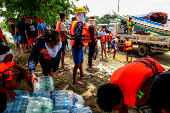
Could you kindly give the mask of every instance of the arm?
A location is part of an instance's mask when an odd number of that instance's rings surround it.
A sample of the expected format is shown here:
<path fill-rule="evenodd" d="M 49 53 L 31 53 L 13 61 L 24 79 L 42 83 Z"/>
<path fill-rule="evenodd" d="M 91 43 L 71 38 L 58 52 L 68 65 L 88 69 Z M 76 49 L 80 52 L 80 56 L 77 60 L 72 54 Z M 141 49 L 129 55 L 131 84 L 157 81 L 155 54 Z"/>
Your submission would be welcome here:
<path fill-rule="evenodd" d="M 123 51 L 125 51 L 125 42 L 123 45 Z"/>
<path fill-rule="evenodd" d="M 42 35 L 41 34 L 41 27 L 38 23 L 37 28 L 38 32 L 38 36 Z"/>
<path fill-rule="evenodd" d="M 61 36 L 62 36 L 66 39 L 72 39 L 70 37 L 65 34 L 65 31 L 61 31 Z"/>
<path fill-rule="evenodd" d="M 42 35 L 41 34 L 41 30 L 38 30 L 38 36 Z"/>
<path fill-rule="evenodd" d="M 17 38 L 17 26 L 15 29 L 15 35 Z"/>
<path fill-rule="evenodd" d="M 29 39 L 28 35 L 27 30 L 25 30 L 26 38 Z"/>

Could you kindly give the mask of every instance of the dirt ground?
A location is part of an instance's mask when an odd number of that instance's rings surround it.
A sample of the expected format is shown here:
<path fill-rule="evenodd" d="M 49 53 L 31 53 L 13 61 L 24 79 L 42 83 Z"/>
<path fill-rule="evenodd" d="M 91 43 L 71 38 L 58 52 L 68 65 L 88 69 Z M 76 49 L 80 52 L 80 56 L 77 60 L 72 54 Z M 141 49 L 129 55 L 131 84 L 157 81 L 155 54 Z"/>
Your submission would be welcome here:
<path fill-rule="evenodd" d="M 77 77 L 77 81 L 81 81 L 84 83 L 81 88 L 74 89 L 71 85 L 72 85 L 73 73 L 73 69 L 72 69 L 68 71 L 63 71 L 65 72 L 60 71 L 61 66 L 61 62 L 59 68 L 56 75 L 59 79 L 55 81 L 55 90 L 61 90 L 65 89 L 69 91 L 72 91 L 78 94 L 82 95 L 85 101 L 85 106 L 89 106 L 91 109 L 93 113 L 106 113 L 102 111 L 101 111 L 97 105 L 96 99 L 96 95 L 98 87 L 101 85 L 109 82 L 111 75 L 112 74 L 105 72 L 100 71 L 102 70 L 92 71 L 87 70 L 88 66 L 88 54 L 84 54 L 84 59 L 83 68 L 84 74 L 91 75 L 91 78 L 89 79 L 80 80 L 80 76 L 78 72 Z M 104 66 L 108 67 L 112 65 L 113 66 L 114 64 L 114 67 L 118 68 L 126 64 L 126 58 L 124 54 L 120 48 L 120 50 L 116 55 L 116 59 L 114 60 L 113 61 L 112 54 L 107 58 L 101 59 L 101 54 L 100 50 L 97 58 L 98 62 L 96 63 L 95 64 L 96 68 L 100 64 L 102 63 Z M 27 65 L 30 52 L 28 53 L 21 53 L 20 50 L 17 50 L 13 49 L 13 50 L 15 54 L 15 59 L 20 66 L 28 70 L 28 65 Z M 168 54 L 153 54 L 152 56 L 159 60 L 161 64 L 162 64 L 168 69 L 170 65 L 170 60 L 165 60 L 166 58 L 170 58 Z M 70 64 L 65 66 L 67 67 L 73 67 L 74 65 L 73 59 L 72 58 L 71 51 L 67 51 L 65 58 L 65 63 L 66 63 Z M 25 81 L 20 82 L 22 83 L 15 89 L 21 90 L 32 91 L 32 89 L 27 85 Z M 40 64 L 38 64 L 36 68 L 36 76 L 42 76 L 42 70 L 40 66 Z M 129 108 L 129 113 L 136 113 L 136 112 L 133 108 Z M 134 60 L 139 58 L 141 57 L 137 56 L 134 52 L 133 59 Z M 116 112 L 111 112 L 114 113 L 118 113 Z M 31 51 L 31 49 L 28 50 Z"/>

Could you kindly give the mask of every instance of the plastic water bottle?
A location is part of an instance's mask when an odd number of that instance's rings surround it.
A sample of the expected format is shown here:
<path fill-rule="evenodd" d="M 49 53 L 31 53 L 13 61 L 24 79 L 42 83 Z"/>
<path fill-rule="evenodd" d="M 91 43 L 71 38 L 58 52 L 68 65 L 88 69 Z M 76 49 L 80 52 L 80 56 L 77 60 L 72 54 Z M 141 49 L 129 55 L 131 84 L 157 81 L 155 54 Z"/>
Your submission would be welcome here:
<path fill-rule="evenodd" d="M 84 103 L 84 100 L 82 96 L 77 94 L 73 92 L 69 92 L 68 95 L 68 97 L 73 99 L 73 103 L 76 104 L 76 103 L 84 105 L 85 101 Z"/>
<path fill-rule="evenodd" d="M 92 113 L 92 112 L 89 107 L 84 107 L 82 108 L 75 109 L 71 112 L 74 113 Z"/>
<path fill-rule="evenodd" d="M 69 113 L 69 111 L 64 109 L 65 110 L 53 110 L 53 112 L 51 113 Z"/>
<path fill-rule="evenodd" d="M 52 92 L 52 99 L 54 99 L 54 97 L 68 97 L 68 94 L 66 90 L 60 90 Z"/>
<path fill-rule="evenodd" d="M 39 76 L 41 77 L 37 77 L 38 81 L 39 82 L 35 81 L 34 84 L 34 93 L 41 93 L 50 92 L 54 90 L 54 82 L 51 76 Z"/>
<path fill-rule="evenodd" d="M 54 100 L 54 110 L 68 109 L 71 107 L 69 106 L 73 106 L 73 103 L 71 99 L 67 97 L 55 97 Z"/>

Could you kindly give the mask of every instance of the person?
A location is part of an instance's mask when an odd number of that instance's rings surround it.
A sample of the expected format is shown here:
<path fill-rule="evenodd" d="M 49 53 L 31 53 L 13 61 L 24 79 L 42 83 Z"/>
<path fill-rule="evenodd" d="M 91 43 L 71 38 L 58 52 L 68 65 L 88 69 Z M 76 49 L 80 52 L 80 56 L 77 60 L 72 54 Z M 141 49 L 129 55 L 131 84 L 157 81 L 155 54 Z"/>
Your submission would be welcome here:
<path fill-rule="evenodd" d="M 127 24 L 125 22 L 124 29 L 124 34 L 126 34 L 128 30 Z"/>
<path fill-rule="evenodd" d="M 76 80 L 77 71 L 78 67 L 80 71 L 80 77 L 81 79 L 86 78 L 90 78 L 90 76 L 86 75 L 83 74 L 83 69 L 82 69 L 83 67 L 82 62 L 83 64 L 84 54 L 82 48 L 83 46 L 84 48 L 84 45 L 82 39 L 84 36 L 86 31 L 85 30 L 84 28 L 83 30 L 83 25 L 85 22 L 85 15 L 87 14 L 86 10 L 82 7 L 77 7 L 76 10 L 76 14 L 77 16 L 75 21 L 73 21 L 71 30 L 72 36 L 72 41 L 73 45 L 72 47 L 73 59 L 75 66 L 74 64 L 73 75 L 73 86 L 76 87 L 77 87 L 78 84 Z"/>
<path fill-rule="evenodd" d="M 102 35 L 100 41 L 101 41 L 101 45 L 102 51 L 101 49 L 102 60 L 103 58 L 103 50 L 105 54 L 106 59 L 107 58 L 106 51 L 106 29 L 105 31 L 106 27 L 104 26 L 102 26 Z"/>
<path fill-rule="evenodd" d="M 52 23 L 51 29 L 56 29 L 56 27 L 54 23 Z"/>
<path fill-rule="evenodd" d="M 26 79 L 25 80 L 33 89 L 34 81 L 33 83 L 34 78 L 36 80 L 38 79 L 35 77 L 31 77 L 27 71 L 19 66 L 17 64 L 13 59 L 14 59 L 14 54 L 10 48 L 2 45 L 0 45 L 0 77 L 0 113 L 4 112 L 7 101 L 14 100 L 16 100 L 15 99 L 17 95 L 16 93 L 11 90 L 13 90 L 15 89 L 17 85 L 19 85 L 22 79 Z M 12 71 L 12 68 L 16 69 L 17 73 L 13 73 Z"/>
<path fill-rule="evenodd" d="M 169 98 L 170 92 L 169 93 L 170 82 L 169 84 L 170 78 L 170 70 L 165 72 L 164 72 L 157 75 L 154 79 L 151 84 L 149 95 L 149 106 L 153 111 L 153 113 L 169 113 L 170 111 L 170 106 L 169 101 L 170 103 L 170 96 Z"/>
<path fill-rule="evenodd" d="M 33 42 L 34 44 L 37 36 L 37 30 L 35 29 L 37 29 L 35 24 L 32 23 L 32 20 L 29 16 L 27 19 L 28 23 L 26 24 L 25 35 L 26 33 L 26 37 L 28 40 L 29 45 L 30 43 L 31 48 L 33 48 Z"/>
<path fill-rule="evenodd" d="M 1 27 L 0 30 L 0 45 L 8 46 L 8 43 L 6 39 L 5 38 L 5 37 L 2 32 Z"/>
<path fill-rule="evenodd" d="M 132 20 L 131 22 L 132 18 L 130 17 L 129 16 L 129 21 L 127 21 L 128 34 L 129 35 L 131 35 L 132 27 Z"/>
<path fill-rule="evenodd" d="M 116 111 L 117 109 L 119 113 L 128 113 L 128 106 L 130 106 L 136 109 L 140 109 L 144 111 L 149 108 L 148 107 L 148 98 L 150 86 L 153 80 L 157 75 L 165 70 L 156 60 L 150 57 L 144 57 L 146 58 L 139 59 L 124 66 L 116 70 L 112 75 L 110 81 L 110 83 L 105 84 L 99 87 L 97 94 L 97 102 L 100 108 L 105 111 L 110 112 L 113 110 Z"/>
<path fill-rule="evenodd" d="M 76 17 L 72 17 L 72 21 L 69 27 L 70 32 L 70 36 L 72 36 L 71 30 L 73 21 L 76 20 Z M 70 40 L 71 51 L 72 51 L 73 41 Z M 72 54 L 73 56 L 73 53 Z"/>
<path fill-rule="evenodd" d="M 106 37 L 106 39 L 108 43 L 108 51 L 110 51 L 110 47 L 112 39 L 112 34 L 110 30 L 109 33 Z"/>
<path fill-rule="evenodd" d="M 38 18 L 38 23 L 37 28 L 38 32 L 38 36 L 41 36 L 44 30 L 48 28 L 47 27 L 46 25 L 42 23 L 42 18 Z"/>
<path fill-rule="evenodd" d="M 66 17 L 65 13 L 60 13 L 60 21 L 57 22 L 56 27 L 56 31 L 60 32 L 61 35 L 60 35 L 62 43 L 62 48 L 61 63 L 62 67 L 61 71 L 66 71 L 67 70 L 64 65 L 65 65 L 64 60 L 65 55 L 66 51 L 67 38 L 68 39 L 70 39 L 70 37 L 65 34 L 65 24 L 64 24 Z"/>
<path fill-rule="evenodd" d="M 11 23 L 9 31 L 10 31 L 11 35 L 13 38 L 14 43 L 15 47 L 15 49 L 18 49 L 18 39 L 15 35 L 15 28 L 14 24 L 15 26 L 15 21 L 14 20 L 10 20 Z"/>
<path fill-rule="evenodd" d="M 107 55 L 109 55 L 114 52 L 113 57 L 113 59 L 115 59 L 116 51 L 119 50 L 118 45 L 118 39 L 120 37 L 118 37 L 114 39 L 113 39 L 111 43 L 111 45 L 112 51 Z"/>
<path fill-rule="evenodd" d="M 126 58 L 128 63 L 128 56 L 130 53 L 131 60 L 132 62 L 132 48 L 133 46 L 131 40 L 130 42 L 128 37 L 126 37 L 126 40 L 123 45 L 123 52 L 126 52 Z"/>
<path fill-rule="evenodd" d="M 15 30 L 15 36 L 17 36 L 17 31 L 18 33 L 18 41 L 20 45 L 21 51 L 23 54 L 24 52 L 24 51 L 23 47 L 26 47 L 26 52 L 28 52 L 28 41 L 25 34 L 25 18 L 23 17 L 21 17 L 21 21 L 17 23 Z M 25 46 L 24 45 L 25 43 Z"/>
<path fill-rule="evenodd" d="M 96 47 L 96 42 L 94 36 L 94 32 L 95 26 L 94 28 L 95 23 L 95 19 L 96 21 L 95 16 L 90 16 L 89 21 L 88 19 L 88 24 L 84 25 L 86 26 L 86 38 L 87 38 L 86 42 L 87 42 L 89 47 L 88 60 L 88 66 L 89 66 L 88 70 L 97 70 L 97 69 L 92 67 L 92 58 L 94 53 L 95 45 Z"/>
<path fill-rule="evenodd" d="M 55 76 L 56 72 L 58 69 L 60 61 L 61 56 L 61 52 L 62 44 L 60 40 L 59 33 L 58 31 L 55 31 L 51 29 L 47 29 L 43 31 L 42 36 L 38 37 L 35 44 L 31 52 L 31 54 L 29 58 L 28 63 L 29 70 L 32 76 L 35 76 L 35 68 L 39 60 L 42 69 L 43 71 L 44 76 L 49 76 L 53 77 L 54 82 L 55 80 Z"/>
<path fill-rule="evenodd" d="M 99 49 L 98 48 L 97 41 L 98 43 L 98 33 L 96 29 L 94 29 L 94 36 L 96 44 L 93 56 L 93 61 L 96 62 L 97 57 Z"/>

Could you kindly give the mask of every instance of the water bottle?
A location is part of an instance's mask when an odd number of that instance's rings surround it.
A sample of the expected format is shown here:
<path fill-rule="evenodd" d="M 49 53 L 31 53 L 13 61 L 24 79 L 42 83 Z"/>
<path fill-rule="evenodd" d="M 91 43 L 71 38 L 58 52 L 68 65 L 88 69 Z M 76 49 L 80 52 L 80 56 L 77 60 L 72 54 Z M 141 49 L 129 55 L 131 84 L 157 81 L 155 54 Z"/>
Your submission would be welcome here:
<path fill-rule="evenodd" d="M 73 103 L 71 99 L 67 97 L 55 97 L 54 100 L 54 110 L 68 109 L 68 107 L 73 105 Z"/>
<path fill-rule="evenodd" d="M 92 112 L 89 107 L 84 107 L 82 108 L 75 109 L 71 112 L 74 113 L 92 113 Z"/>
<path fill-rule="evenodd" d="M 52 98 L 54 102 L 54 98 L 57 97 L 68 97 L 68 94 L 66 90 L 60 90 L 52 92 Z"/>
<path fill-rule="evenodd" d="M 53 112 L 51 113 L 69 113 L 69 111 L 64 109 L 65 110 L 53 110 Z"/>
<path fill-rule="evenodd" d="M 74 104 L 78 103 L 84 105 L 85 101 L 84 103 L 84 100 L 82 96 L 77 94 L 73 92 L 69 92 L 68 95 L 68 97 L 73 99 L 73 102 Z"/>

